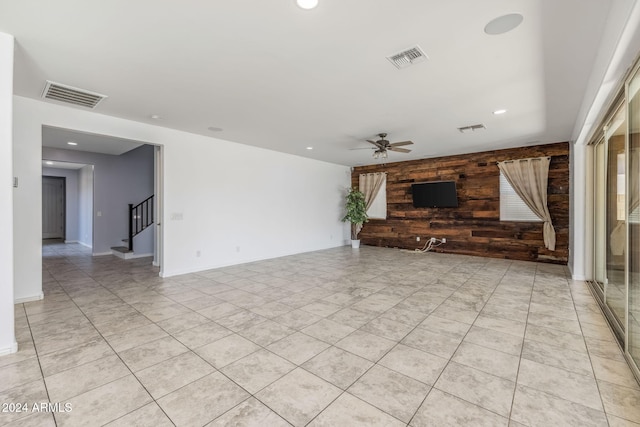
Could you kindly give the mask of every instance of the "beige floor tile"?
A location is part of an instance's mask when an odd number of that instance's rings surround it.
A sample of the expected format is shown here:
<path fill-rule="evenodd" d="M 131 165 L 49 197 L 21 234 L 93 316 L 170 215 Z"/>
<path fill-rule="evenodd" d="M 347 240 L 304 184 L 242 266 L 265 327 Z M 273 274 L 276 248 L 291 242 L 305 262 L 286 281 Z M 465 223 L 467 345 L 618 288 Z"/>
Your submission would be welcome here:
<path fill-rule="evenodd" d="M 152 402 L 121 417 L 105 425 L 111 427 L 170 427 L 174 425 L 155 402 Z"/>
<path fill-rule="evenodd" d="M 513 393 L 514 393 L 515 383 L 453 362 L 450 362 L 440 376 L 434 387 L 440 390 L 482 407 L 505 417 L 509 415 Z"/>
<path fill-rule="evenodd" d="M 400 427 L 406 425 L 400 421 L 359 399 L 347 393 L 344 393 L 308 425 L 311 427 L 354 426 L 373 427 L 377 426 L 382 427 Z"/>
<path fill-rule="evenodd" d="M 640 391 L 636 389 L 621 386 L 603 381 L 598 381 L 598 385 L 606 413 L 627 420 L 640 424 Z"/>
<path fill-rule="evenodd" d="M 524 344 L 521 358 L 543 364 L 560 368 L 583 375 L 589 375 L 593 376 L 592 364 L 588 354 L 585 350 L 581 352 L 577 352 L 572 350 L 527 339 Z"/>
<path fill-rule="evenodd" d="M 316 322 L 322 319 L 322 317 L 311 313 L 297 309 L 287 313 L 274 318 L 273 320 L 293 329 L 299 330 Z"/>
<path fill-rule="evenodd" d="M 529 340 L 536 341 L 546 344 L 552 345 L 574 351 L 579 352 L 583 352 L 586 350 L 584 338 L 579 335 L 533 325 L 529 325 L 527 328 L 525 338 Z"/>
<path fill-rule="evenodd" d="M 174 335 L 179 332 L 190 329 L 205 323 L 209 323 L 209 319 L 195 312 L 190 312 L 157 322 L 157 324 L 169 334 Z"/>
<path fill-rule="evenodd" d="M 133 372 L 136 372 L 161 362 L 188 351 L 188 349 L 175 339 L 171 337 L 164 337 L 118 353 L 121 358 Z"/>
<path fill-rule="evenodd" d="M 300 368 L 299 367 L 282 378 L 261 391 L 255 397 L 273 410 L 294 426 L 304 426 L 325 408 L 341 394 L 341 390 L 316 376 Z"/>
<path fill-rule="evenodd" d="M 371 361 L 376 362 L 388 352 L 397 342 L 358 330 L 334 344 L 338 347 L 348 351 Z"/>
<path fill-rule="evenodd" d="M 178 339 L 181 343 L 190 348 L 193 349 L 200 347 L 218 340 L 233 333 L 233 332 L 221 326 L 214 322 L 208 322 L 189 329 L 173 334 L 174 338 Z"/>
<path fill-rule="evenodd" d="M 328 343 L 333 344 L 343 338 L 352 333 L 355 329 L 349 326 L 343 325 L 327 319 L 323 319 L 302 329 L 302 332 L 306 334 Z"/>
<path fill-rule="evenodd" d="M 490 329 L 486 329 L 478 326 L 473 326 L 465 337 L 463 341 L 479 345 L 506 353 L 519 357 L 521 353 L 523 341 L 522 337 L 518 337 L 510 334 L 507 334 Z"/>
<path fill-rule="evenodd" d="M 201 358 L 192 352 L 186 352 L 179 355 L 142 370 L 135 373 L 136 376 L 151 395 L 157 399 L 215 371 L 215 369 Z"/>
<path fill-rule="evenodd" d="M 351 394 L 393 416 L 406 423 L 410 421 L 413 415 L 431 388 L 430 386 L 384 367 L 375 365 L 347 390 Z"/>
<path fill-rule="evenodd" d="M 397 306 L 388 310 L 381 315 L 382 318 L 385 318 L 406 324 L 413 327 L 417 326 L 420 323 L 426 318 L 427 314 L 417 311 L 406 309 L 398 308 Z"/>
<path fill-rule="evenodd" d="M 0 404 L 21 403 L 21 410 L 26 403 L 27 412 L 19 410 L 4 412 L 0 412 L 0 420 L 3 424 L 8 423 L 25 418 L 31 414 L 31 409 L 34 404 L 39 404 L 44 402 L 48 402 L 48 396 L 43 379 L 40 379 L 0 392 Z"/>
<path fill-rule="evenodd" d="M 603 411 L 602 403 L 594 377 L 582 375 L 524 359 L 521 362 L 518 377 L 518 385 L 521 385 L 551 394 L 594 409 L 599 411 Z"/>
<path fill-rule="evenodd" d="M 295 365 L 267 350 L 261 349 L 222 368 L 221 372 L 250 393 L 254 394 L 294 369 Z"/>
<path fill-rule="evenodd" d="M 297 365 L 300 365 L 328 348 L 330 345 L 327 343 L 302 333 L 298 332 L 286 337 L 266 347 L 271 351 Z"/>
<path fill-rule="evenodd" d="M 520 361 L 520 358 L 512 355 L 485 347 L 463 341 L 451 360 L 457 363 L 515 382 Z"/>
<path fill-rule="evenodd" d="M 57 424 L 62 427 L 75 426 L 102 425 L 121 417 L 152 401 L 151 397 L 144 389 L 133 375 L 129 375 L 82 394 L 67 401 L 72 404 L 72 410 L 68 412 L 55 414 Z"/>
<path fill-rule="evenodd" d="M 42 378 L 42 376 L 37 358 L 31 358 L 0 368 L 0 392 L 6 391 Z"/>
<path fill-rule="evenodd" d="M 52 413 L 42 412 L 34 412 L 36 413 L 31 413 L 24 418 L 20 418 L 12 422 L 3 425 L 7 427 L 56 427 L 55 419 Z M 3 421 L 3 417 L 4 416 L 0 415 L 0 421 Z"/>
<path fill-rule="evenodd" d="M 123 332 L 108 336 L 105 338 L 111 347 L 117 352 L 121 352 L 148 342 L 150 342 L 169 335 L 156 324 L 150 324 L 145 326 L 135 328 Z"/>
<path fill-rule="evenodd" d="M 231 330 L 235 332 L 245 329 L 250 328 L 263 322 L 267 320 L 266 318 L 247 310 L 242 310 L 231 315 L 217 319 L 216 318 L 216 323 Z"/>
<path fill-rule="evenodd" d="M 429 353 L 448 359 L 454 354 L 460 344 L 461 339 L 435 333 L 423 328 L 417 328 L 406 336 L 400 343 Z"/>
<path fill-rule="evenodd" d="M 506 319 L 482 314 L 474 321 L 474 326 L 478 326 L 487 329 L 489 329 L 500 332 L 513 335 L 519 337 L 524 337 L 526 325 L 526 323 L 510 319 Z"/>
<path fill-rule="evenodd" d="M 399 344 L 378 362 L 381 365 L 429 385 L 433 385 L 447 364 L 449 359 L 442 358 L 401 344 Z"/>
<path fill-rule="evenodd" d="M 259 346 L 244 338 L 236 334 L 234 334 L 193 350 L 199 355 L 218 369 L 220 369 L 227 365 L 248 355 L 260 349 Z"/>
<path fill-rule="evenodd" d="M 331 347 L 305 363 L 301 366 L 306 370 L 343 389 L 347 388 L 352 384 L 371 367 L 373 363 L 356 355 L 335 347 Z"/>
<path fill-rule="evenodd" d="M 516 389 L 511 416 L 513 420 L 528 426 L 536 427 L 557 426 L 593 427 L 607 426 L 607 420 L 603 412 L 563 399 L 518 384 Z"/>
<path fill-rule="evenodd" d="M 203 425 L 213 420 L 249 397 L 247 393 L 220 373 L 215 372 L 200 379 L 165 396 L 157 401 L 158 405 L 162 408 L 176 426 L 186 426 Z"/>
<path fill-rule="evenodd" d="M 423 328 L 431 332 L 451 337 L 457 339 L 463 339 L 471 327 L 469 324 L 455 321 L 455 320 L 446 319 L 433 315 L 431 315 L 418 325 L 418 327 Z"/>
<path fill-rule="evenodd" d="M 627 363 L 615 360 L 602 358 L 592 355 L 591 359 L 596 379 L 623 386 L 640 390 L 640 386 L 634 376 Z"/>
<path fill-rule="evenodd" d="M 401 322 L 381 317 L 379 317 L 364 325 L 360 330 L 361 331 L 376 335 L 393 341 L 399 341 L 407 335 L 413 328 L 413 327 Z"/>
<path fill-rule="evenodd" d="M 225 427 L 229 426 L 256 427 L 288 427 L 291 425 L 270 409 L 256 399 L 251 397 L 227 412 L 210 423 L 205 427 Z"/>
<path fill-rule="evenodd" d="M 444 427 L 475 426 L 473 427 L 500 427 L 498 426 L 510 427 L 508 418 L 500 416 L 488 410 L 472 404 L 466 401 L 436 389 L 433 389 L 429 394 L 424 402 L 420 407 L 411 422 L 411 427 L 429 427 L 433 426 Z"/>
<path fill-rule="evenodd" d="M 238 334 L 261 346 L 267 346 L 292 334 L 296 331 L 276 322 L 269 320 L 248 328 L 241 330 Z"/>
<path fill-rule="evenodd" d="M 51 402 L 60 402 L 69 400 L 73 397 L 118 379 L 126 376 L 131 373 L 117 355 L 110 355 L 105 357 L 70 369 L 45 378 L 45 381 Z"/>
<path fill-rule="evenodd" d="M 92 325 L 86 326 L 71 330 L 66 332 L 48 335 L 40 339 L 35 339 L 36 348 L 39 355 L 44 355 L 66 349 L 70 347 L 76 347 L 101 338 L 98 332 Z"/>

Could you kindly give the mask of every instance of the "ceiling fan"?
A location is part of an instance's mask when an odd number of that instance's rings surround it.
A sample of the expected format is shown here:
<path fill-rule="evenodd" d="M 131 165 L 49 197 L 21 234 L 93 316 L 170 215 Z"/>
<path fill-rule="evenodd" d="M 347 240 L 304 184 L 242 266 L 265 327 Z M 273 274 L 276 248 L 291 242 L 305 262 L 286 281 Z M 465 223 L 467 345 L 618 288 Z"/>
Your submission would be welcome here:
<path fill-rule="evenodd" d="M 406 141 L 391 143 L 385 139 L 388 135 L 385 133 L 379 133 L 378 135 L 380 139 L 376 141 L 370 140 L 365 140 L 376 147 L 371 149 L 375 149 L 373 156 L 376 159 L 380 157 L 384 158 L 388 158 L 388 151 L 391 151 L 405 153 L 409 153 L 411 150 L 399 147 L 413 144 L 413 141 Z"/>

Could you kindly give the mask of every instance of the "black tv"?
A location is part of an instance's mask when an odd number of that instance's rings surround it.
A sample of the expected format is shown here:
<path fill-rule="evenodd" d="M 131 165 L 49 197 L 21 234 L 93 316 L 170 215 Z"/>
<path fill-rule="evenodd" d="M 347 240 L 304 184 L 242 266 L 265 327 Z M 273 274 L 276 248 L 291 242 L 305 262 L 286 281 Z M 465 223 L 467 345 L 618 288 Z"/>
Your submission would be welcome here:
<path fill-rule="evenodd" d="M 425 182 L 412 184 L 413 206 L 417 208 L 441 208 L 458 207 L 458 202 L 455 181 L 435 181 L 433 182 Z"/>

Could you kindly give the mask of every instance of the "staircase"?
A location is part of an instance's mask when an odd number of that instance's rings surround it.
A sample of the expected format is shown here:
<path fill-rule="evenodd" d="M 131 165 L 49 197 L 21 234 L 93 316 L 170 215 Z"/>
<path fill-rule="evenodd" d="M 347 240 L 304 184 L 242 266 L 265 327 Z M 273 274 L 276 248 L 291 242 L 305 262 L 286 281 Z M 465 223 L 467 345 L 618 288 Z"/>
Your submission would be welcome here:
<path fill-rule="evenodd" d="M 154 199 L 154 195 L 152 195 L 137 205 L 129 204 L 128 206 L 129 210 L 128 223 L 128 238 L 122 240 L 128 246 L 120 246 L 111 248 L 113 254 L 123 259 L 135 258 L 133 242 L 134 244 L 134 237 L 139 234 L 154 223 L 154 207 L 153 203 Z"/>

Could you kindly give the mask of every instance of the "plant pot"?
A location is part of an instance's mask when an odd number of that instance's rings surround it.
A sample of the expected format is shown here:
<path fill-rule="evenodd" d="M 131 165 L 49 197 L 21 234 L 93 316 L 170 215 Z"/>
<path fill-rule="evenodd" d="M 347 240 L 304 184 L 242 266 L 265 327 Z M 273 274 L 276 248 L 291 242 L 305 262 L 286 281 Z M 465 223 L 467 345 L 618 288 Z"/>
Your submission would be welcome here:
<path fill-rule="evenodd" d="M 356 249 L 360 247 L 360 240 L 351 240 L 351 244 L 352 248 Z"/>

